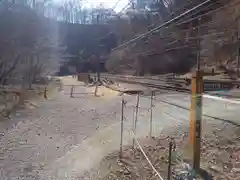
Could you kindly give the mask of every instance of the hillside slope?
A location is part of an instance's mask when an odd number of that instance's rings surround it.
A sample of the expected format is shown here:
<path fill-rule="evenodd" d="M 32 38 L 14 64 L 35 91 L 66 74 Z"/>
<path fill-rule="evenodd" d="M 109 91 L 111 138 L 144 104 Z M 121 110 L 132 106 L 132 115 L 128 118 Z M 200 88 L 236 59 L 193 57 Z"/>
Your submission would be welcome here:
<path fill-rule="evenodd" d="M 214 3 L 202 8 L 197 12 L 193 13 L 174 24 L 166 28 L 163 28 L 159 31 L 154 33 L 150 36 L 134 42 L 125 47 L 112 51 L 107 62 L 106 66 L 108 70 L 114 73 L 127 73 L 142 75 L 148 73 L 154 74 L 171 73 L 186 73 L 196 68 L 197 56 L 197 51 L 200 47 L 200 59 L 202 69 L 214 68 L 229 72 L 236 73 L 237 60 L 236 59 L 237 46 L 239 42 L 237 39 L 238 21 L 240 4 L 239 1 L 232 0 L 230 1 L 219 1 L 218 3 Z M 196 18 L 194 17 L 201 17 L 201 19 Z M 198 42 L 200 42 L 200 46 L 198 46 Z"/>

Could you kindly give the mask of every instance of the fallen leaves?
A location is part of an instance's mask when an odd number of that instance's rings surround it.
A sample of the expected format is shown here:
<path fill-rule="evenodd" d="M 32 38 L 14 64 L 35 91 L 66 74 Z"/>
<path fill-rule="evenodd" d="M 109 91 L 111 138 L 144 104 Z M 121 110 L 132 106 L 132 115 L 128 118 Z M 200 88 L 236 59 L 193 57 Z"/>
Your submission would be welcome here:
<path fill-rule="evenodd" d="M 204 130 L 201 143 L 202 144 L 201 155 L 201 167 L 209 173 L 213 175 L 214 179 L 223 180 L 233 179 L 236 180 L 240 173 L 240 139 L 238 135 L 239 129 L 233 125 L 227 124 L 228 128 L 225 128 L 227 123 L 221 123 L 212 125 L 208 122 L 204 122 L 205 124 L 203 128 Z M 158 179 L 154 172 L 141 152 L 138 148 L 133 149 L 131 148 L 125 148 L 121 161 L 117 163 L 117 166 L 109 166 L 115 168 L 111 170 L 112 171 L 100 180 L 115 179 L 128 179 L 135 180 L 139 179 L 148 180 L 153 180 Z M 163 177 L 167 177 L 168 157 L 168 140 L 169 136 L 163 134 L 161 137 L 140 140 L 144 151 L 156 169 Z M 177 178 L 178 175 L 185 175 L 192 171 L 189 164 L 183 162 L 186 160 L 185 155 L 186 155 L 185 148 L 188 143 L 188 138 L 182 136 L 187 133 L 178 129 L 172 133 L 176 143 L 176 151 L 172 153 L 172 179 Z M 115 156 L 116 160 L 117 162 L 117 156 Z M 185 127 L 180 129 L 186 129 Z M 199 176 L 197 179 L 201 179 Z"/>

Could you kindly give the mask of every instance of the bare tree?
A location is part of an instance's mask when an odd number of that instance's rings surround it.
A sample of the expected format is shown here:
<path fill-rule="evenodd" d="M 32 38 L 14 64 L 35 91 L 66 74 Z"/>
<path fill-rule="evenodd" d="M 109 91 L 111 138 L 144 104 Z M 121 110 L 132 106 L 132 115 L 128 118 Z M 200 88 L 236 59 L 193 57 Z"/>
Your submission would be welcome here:
<path fill-rule="evenodd" d="M 30 10 L 19 13 L 11 12 L 6 10 L 0 18 L 0 22 L 4 26 L 0 30 L 0 84 L 5 84 L 11 79 L 13 74 L 17 77 L 21 77 L 18 81 L 22 80 L 23 81 L 28 82 L 28 87 L 31 88 L 32 83 L 42 76 L 45 76 L 50 73 L 54 73 L 58 64 L 59 60 L 61 59 L 60 54 L 61 49 L 59 48 L 58 41 L 58 31 L 56 23 L 46 19 L 39 17 L 35 12 Z"/>

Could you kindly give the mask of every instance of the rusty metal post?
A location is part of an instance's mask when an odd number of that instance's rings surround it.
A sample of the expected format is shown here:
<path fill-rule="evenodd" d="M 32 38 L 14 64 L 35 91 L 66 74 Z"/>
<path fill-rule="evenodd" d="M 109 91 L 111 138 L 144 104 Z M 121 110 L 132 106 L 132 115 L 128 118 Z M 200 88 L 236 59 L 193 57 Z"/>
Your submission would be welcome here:
<path fill-rule="evenodd" d="M 44 98 L 47 99 L 47 86 L 45 86 L 44 93 Z"/>
<path fill-rule="evenodd" d="M 137 96 L 137 100 L 135 113 L 135 117 L 133 125 L 134 126 L 133 129 L 134 134 L 136 135 L 137 125 L 138 116 L 139 104 L 139 96 L 140 96 L 138 92 Z M 133 137 L 133 150 L 135 146 L 135 140 Z"/>
<path fill-rule="evenodd" d="M 120 155 L 119 155 L 121 160 L 123 152 L 123 127 L 124 123 L 123 125 L 124 121 L 123 123 L 124 119 L 124 107 L 126 103 L 127 102 L 123 99 L 122 98 L 121 113 L 121 125 L 120 134 L 121 132 L 120 137 Z"/>
<path fill-rule="evenodd" d="M 135 111 L 136 107 L 133 107 L 133 113 L 132 126 L 132 132 L 134 130 L 135 124 Z M 132 147 L 134 150 L 134 136 L 133 139 L 133 147 Z"/>
<path fill-rule="evenodd" d="M 98 81 L 97 84 L 96 84 L 94 93 L 95 97 L 99 96 L 97 95 L 98 89 Z"/>
<path fill-rule="evenodd" d="M 239 71 L 240 61 L 240 57 L 239 59 L 240 53 L 240 48 L 238 46 L 237 53 L 237 74 L 238 78 L 240 75 Z"/>
<path fill-rule="evenodd" d="M 98 57 L 97 70 L 97 81 L 100 82 L 101 81 L 100 78 L 100 59 Z"/>
<path fill-rule="evenodd" d="M 173 142 L 174 141 L 170 140 L 169 145 L 169 149 L 168 164 L 168 176 L 167 180 L 170 180 L 171 178 L 171 170 L 172 160 L 172 156 Z"/>
<path fill-rule="evenodd" d="M 152 112 L 153 105 L 153 101 L 154 91 L 152 91 L 151 94 L 150 107 L 150 125 L 149 136 L 151 139 L 152 135 L 152 117 L 153 113 L 152 115 L 153 110 Z"/>
<path fill-rule="evenodd" d="M 72 85 L 71 88 L 70 97 L 73 98 L 73 93 L 74 85 Z"/>
<path fill-rule="evenodd" d="M 59 87 L 59 92 L 63 90 L 63 85 L 61 81 Z"/>
<path fill-rule="evenodd" d="M 196 72 L 192 77 L 192 95 L 191 100 L 190 119 L 190 146 L 191 154 L 193 157 L 193 167 L 195 170 L 199 170 L 200 166 L 200 158 L 201 138 L 201 131 L 202 111 L 202 103 L 203 83 L 203 76 L 201 71 L 196 71 Z"/>

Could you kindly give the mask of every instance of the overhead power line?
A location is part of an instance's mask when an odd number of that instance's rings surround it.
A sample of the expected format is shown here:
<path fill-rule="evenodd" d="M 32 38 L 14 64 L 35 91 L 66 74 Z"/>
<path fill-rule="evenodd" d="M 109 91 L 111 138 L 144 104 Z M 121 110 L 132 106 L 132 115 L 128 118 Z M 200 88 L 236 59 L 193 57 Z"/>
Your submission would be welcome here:
<path fill-rule="evenodd" d="M 128 7 L 132 2 L 132 0 L 128 0 L 130 1 L 121 9 L 122 10 L 117 13 L 119 13 L 123 12 L 127 7 L 128 9 Z"/>
<path fill-rule="evenodd" d="M 104 36 L 102 36 L 96 40 L 101 40 L 109 36 L 109 35 L 114 33 L 112 30 L 111 32 Z M 128 4 L 129 6 L 131 2 L 132 4 L 132 0 L 130 0 L 127 5 L 122 8 L 118 13 L 120 13 L 125 10 L 128 6 Z M 115 4 L 111 9 L 114 10 L 115 9 L 117 5 L 121 0 L 118 0 Z"/>
<path fill-rule="evenodd" d="M 121 0 L 118 0 L 115 4 L 111 9 L 115 10 L 116 7 Z"/>
<path fill-rule="evenodd" d="M 217 12 L 227 7 L 235 5 L 239 3 L 240 3 L 240 1 L 238 0 L 235 1 L 230 3 L 224 6 L 218 8 L 214 10 L 212 10 L 208 12 L 194 17 L 180 22 L 178 23 L 177 24 L 177 25 L 181 25 L 188 22 L 192 21 L 196 19 L 201 18 L 207 15 L 211 14 L 215 12 Z"/>
<path fill-rule="evenodd" d="M 184 4 L 180 7 L 179 7 L 175 10 L 174 11 L 171 15 L 172 17 L 173 13 L 174 13 L 181 9 L 182 9 L 188 5 L 190 5 L 192 2 L 192 0 L 188 0 L 188 2 Z M 123 12 L 132 2 L 133 4 L 132 0 L 128 0 L 130 1 L 117 13 L 119 14 Z M 111 34 L 115 32 L 112 31 L 106 35 L 102 36 L 103 37 L 98 38 L 98 40 L 103 39 L 107 37 Z M 115 4 L 111 9 L 113 10 L 115 9 L 117 5 L 121 0 L 118 0 Z M 148 26 L 148 29 L 153 28 L 155 28 L 153 27 L 157 24 L 152 24 Z M 141 33 L 145 33 L 143 32 L 138 32 Z"/>
<path fill-rule="evenodd" d="M 195 12 L 192 14 L 190 16 L 191 18 L 185 19 L 179 22 L 178 20 L 175 25 L 175 26 L 179 26 L 183 24 L 188 23 L 196 19 L 199 19 L 210 14 L 217 12 L 228 7 L 233 6 L 239 3 L 240 3 L 240 1 L 238 0 L 235 1 L 230 3 L 224 6 L 220 7 L 219 7 L 216 9 L 209 11 L 206 13 L 195 16 L 195 17 L 191 17 L 191 16 L 195 15 L 196 14 L 200 12 Z M 180 30 L 177 31 L 177 32 L 181 32 L 180 33 L 185 31 L 189 31 L 190 29 L 194 29 L 200 27 L 207 26 L 211 24 L 217 23 L 217 21 L 212 21 L 210 22 L 204 23 L 197 26 L 192 27 L 188 29 Z M 163 38 L 169 37 L 171 36 L 170 34 L 174 33 L 176 32 L 176 31 L 171 31 L 171 32 L 169 30 L 169 35 L 165 36 L 158 37 L 162 39 Z M 199 11 L 206 10 L 206 8 L 209 8 L 209 6 L 205 6 Z M 218 4 L 219 3 L 222 1 L 220 0 L 218 0 Z M 212 4 L 211 4 L 209 5 L 214 5 Z M 228 19 L 233 19 L 231 18 L 230 18 Z M 221 22 L 220 20 L 219 23 Z M 222 0 L 223 1 L 225 0 Z M 168 27 L 169 29 L 169 26 Z"/>
<path fill-rule="evenodd" d="M 199 39 L 203 39 L 207 37 L 217 37 L 215 36 L 222 37 L 223 37 L 227 34 L 225 33 L 229 33 L 233 32 L 232 30 L 228 29 L 234 22 L 236 18 L 240 17 L 238 15 L 234 18 L 232 17 L 224 19 L 223 23 L 222 20 L 218 21 L 214 21 L 203 23 L 197 26 L 191 27 L 188 29 L 181 30 L 177 31 L 169 31 L 170 34 L 168 34 L 164 36 L 156 37 L 161 39 L 165 38 L 169 38 L 173 37 L 175 39 L 171 43 L 166 44 L 168 45 L 173 45 L 177 42 L 185 39 L 189 41 L 191 41 Z M 199 28 L 203 27 L 207 27 L 210 25 L 220 26 L 224 25 L 224 28 L 220 27 L 218 27 L 222 30 L 219 32 L 213 32 L 213 33 L 196 36 L 184 37 L 181 38 L 174 37 L 174 32 L 183 33 L 188 31 L 191 29 Z M 189 43 L 180 45 L 178 44 L 175 44 L 179 46 L 169 48 L 166 46 L 162 47 L 160 52 L 158 49 L 151 50 L 148 52 L 134 54 L 133 56 L 137 56 L 141 55 L 144 56 L 155 55 L 159 54 L 173 51 L 191 47 L 193 49 L 198 47 L 196 46 L 190 42 Z M 195 19 L 205 16 L 219 11 L 224 9 L 235 5 L 240 2 L 240 0 L 235 0 L 235 1 L 212 10 L 204 14 L 200 14 L 200 15 L 193 18 L 197 18 Z M 189 19 L 186 20 L 179 23 L 177 20 L 177 24 L 174 25 L 177 26 L 189 20 Z M 210 29 L 216 29 L 216 27 L 210 27 Z M 164 51 L 164 48 L 168 48 L 166 49 Z M 176 41 L 176 38 L 177 38 L 178 41 Z"/>
<path fill-rule="evenodd" d="M 194 7 L 188 10 L 176 17 L 160 25 L 155 28 L 151 29 L 153 30 L 147 31 L 147 32 L 142 34 L 135 38 L 134 38 L 127 42 L 113 49 L 114 50 L 118 49 L 127 45 L 131 43 L 136 41 L 137 40 L 141 39 L 155 31 L 168 25 L 172 23 L 177 20 L 178 20 L 188 14 L 202 7 L 212 1 L 213 0 L 207 0 Z"/>

